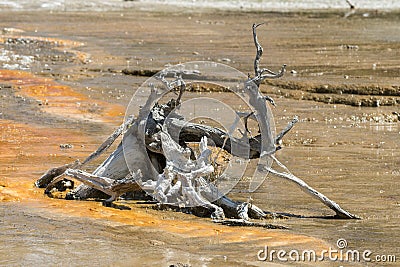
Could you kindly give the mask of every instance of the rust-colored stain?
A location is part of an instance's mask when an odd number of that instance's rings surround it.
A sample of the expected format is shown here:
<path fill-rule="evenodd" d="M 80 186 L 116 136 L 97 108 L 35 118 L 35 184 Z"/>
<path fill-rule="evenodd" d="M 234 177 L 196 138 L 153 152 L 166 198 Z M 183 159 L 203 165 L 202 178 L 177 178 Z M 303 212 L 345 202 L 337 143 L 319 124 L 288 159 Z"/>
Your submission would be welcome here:
<path fill-rule="evenodd" d="M 12 121 L 0 119 L 0 201 L 15 201 L 32 200 L 36 198 L 40 190 L 33 188 L 33 183 L 47 168 L 74 161 L 77 158 L 81 158 L 88 154 L 87 150 L 94 146 L 88 144 L 88 149 L 80 146 L 89 140 L 75 131 L 64 129 L 57 129 L 45 127 L 41 128 L 23 124 L 19 124 Z M 66 142 L 66 137 L 68 142 L 75 145 L 73 150 L 64 150 L 60 149 L 59 145 Z"/>
<path fill-rule="evenodd" d="M 99 122 L 115 122 L 115 116 L 122 116 L 124 113 L 124 107 L 114 104 L 114 105 L 98 100 L 93 100 L 83 94 L 76 92 L 69 86 L 59 84 L 52 79 L 35 76 L 35 75 L 28 72 L 17 70 L 0 70 L 0 83 L 6 83 L 15 87 L 18 94 L 38 100 L 42 106 L 44 111 L 55 114 L 76 119 L 81 119 Z"/>

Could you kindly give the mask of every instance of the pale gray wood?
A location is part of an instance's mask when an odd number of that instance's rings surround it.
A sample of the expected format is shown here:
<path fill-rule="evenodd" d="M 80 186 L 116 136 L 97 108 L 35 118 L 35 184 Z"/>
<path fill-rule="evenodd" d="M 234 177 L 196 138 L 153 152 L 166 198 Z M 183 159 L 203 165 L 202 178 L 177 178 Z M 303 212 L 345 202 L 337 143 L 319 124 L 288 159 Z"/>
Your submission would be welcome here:
<path fill-rule="evenodd" d="M 246 131 L 241 139 L 231 137 L 221 129 L 204 125 L 187 122 L 181 117 L 173 113 L 174 108 L 178 106 L 185 89 L 184 72 L 160 72 L 157 77 L 168 89 L 180 88 L 178 98 L 161 105 L 155 102 L 160 96 L 154 85 L 150 85 L 151 93 L 136 119 L 130 118 L 113 133 L 100 147 L 81 163 L 77 162 L 50 170 L 36 182 L 37 185 L 53 180 L 45 191 L 49 191 L 65 175 L 84 183 L 68 194 L 68 198 L 83 199 L 95 196 L 99 191 L 109 196 L 108 202 L 113 201 L 126 192 L 138 190 L 144 190 L 160 203 L 172 203 L 192 207 L 201 206 L 211 210 L 213 221 L 236 225 L 254 225 L 249 218 L 266 218 L 268 214 L 249 202 L 240 202 L 232 200 L 220 192 L 217 187 L 207 180 L 207 176 L 215 170 L 209 160 L 211 152 L 207 147 L 207 139 L 211 139 L 216 146 L 225 150 L 233 155 L 247 159 L 264 158 L 272 159 L 286 169 L 274 156 L 278 144 L 286 133 L 290 131 L 299 119 L 294 118 L 282 132 L 276 137 L 271 129 L 272 117 L 266 102 L 276 105 L 271 97 L 262 95 L 258 87 L 264 79 L 280 78 L 285 72 L 285 65 L 277 72 L 259 67 L 263 50 L 257 39 L 256 28 L 262 24 L 254 24 L 252 28 L 254 41 L 257 50 L 254 65 L 255 76 L 243 82 L 243 92 L 249 96 L 249 103 L 255 111 L 245 114 L 239 114 L 245 123 L 245 130 L 248 131 L 246 122 L 249 118 L 257 120 L 259 126 L 260 134 L 254 137 L 248 137 Z M 335 211 L 337 218 L 354 219 L 359 217 L 344 210 L 336 203 L 289 172 L 280 172 L 264 165 L 264 170 L 294 183 L 307 193 Z M 79 170 L 85 164 L 96 158 L 110 147 L 117 138 L 124 131 L 124 140 L 92 174 Z M 186 146 L 186 142 L 199 142 L 200 154 L 197 158 L 193 158 L 193 152 Z M 165 78 L 171 74 L 176 80 L 169 81 Z M 240 219 L 238 220 L 226 220 L 225 216 Z M 199 74 L 186 71 L 190 75 Z M 237 151 L 232 147 L 241 148 Z"/>

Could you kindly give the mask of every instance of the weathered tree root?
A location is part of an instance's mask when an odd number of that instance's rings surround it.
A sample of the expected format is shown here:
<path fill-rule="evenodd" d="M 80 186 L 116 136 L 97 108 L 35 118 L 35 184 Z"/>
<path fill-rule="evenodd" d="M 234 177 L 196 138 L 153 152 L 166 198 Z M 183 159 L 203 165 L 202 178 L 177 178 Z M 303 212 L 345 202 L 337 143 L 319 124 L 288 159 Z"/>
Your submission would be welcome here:
<path fill-rule="evenodd" d="M 263 158 L 273 160 L 287 170 L 273 155 L 280 148 L 279 144 L 284 135 L 289 132 L 299 119 L 294 118 L 282 132 L 276 136 L 272 136 L 267 103 L 275 105 L 273 99 L 260 93 L 259 86 L 266 79 L 280 78 L 284 73 L 286 64 L 277 73 L 266 68 L 260 69 L 259 64 L 263 50 L 257 39 L 256 28 L 262 24 L 253 24 L 253 32 L 254 42 L 257 50 L 254 65 L 255 76 L 245 81 L 243 91 L 248 95 L 250 104 L 256 111 L 244 114 L 238 114 L 244 122 L 245 127 L 242 139 L 237 139 L 217 128 L 189 122 L 174 113 L 174 109 L 180 105 L 181 98 L 187 87 L 183 75 L 195 75 L 199 73 L 168 70 L 160 72 L 157 77 L 169 90 L 180 90 L 177 99 L 172 99 L 166 104 L 153 103 L 160 96 L 155 86 L 151 85 L 151 93 L 146 103 L 141 109 L 137 118 L 132 117 L 119 127 L 100 147 L 81 163 L 77 161 L 71 164 L 51 169 L 34 184 L 39 187 L 45 187 L 47 193 L 66 176 L 84 183 L 66 195 L 70 199 L 84 199 L 97 196 L 101 193 L 108 198 L 104 203 L 109 206 L 115 200 L 124 193 L 143 190 L 160 203 L 174 203 L 193 210 L 197 207 L 208 209 L 214 222 L 235 226 L 257 226 L 276 229 L 285 229 L 285 227 L 250 221 L 250 219 L 263 219 L 281 216 L 266 212 L 248 202 L 240 202 L 232 200 L 220 192 L 206 177 L 215 170 L 210 160 L 211 151 L 207 146 L 207 139 L 211 139 L 216 146 L 236 156 L 244 158 Z M 337 204 L 308 185 L 304 181 L 288 172 L 279 172 L 270 167 L 259 164 L 258 169 L 261 173 L 270 173 L 293 182 L 313 197 L 318 199 L 336 213 L 335 218 L 348 219 L 357 219 L 358 217 L 344 210 Z M 105 161 L 91 174 L 78 169 L 105 152 L 122 132 L 124 139 Z M 249 131 L 247 127 L 248 119 L 257 119 L 260 134 L 254 137 L 248 137 Z M 199 142 L 200 154 L 196 157 L 186 144 L 190 142 Z M 237 154 L 231 147 L 245 147 L 249 152 L 245 155 Z M 137 166 L 137 170 L 130 170 L 128 166 Z M 167 80 L 172 75 L 174 81 Z M 178 143 L 171 137 L 177 137 Z"/>
<path fill-rule="evenodd" d="M 286 172 L 279 172 L 271 168 L 268 168 L 269 173 L 270 172 L 278 177 L 286 179 L 294 183 L 300 187 L 306 193 L 322 202 L 325 205 L 331 209 L 336 212 L 335 218 L 342 219 L 359 219 L 361 218 L 356 215 L 352 214 L 347 211 L 343 210 L 338 204 L 331 200 L 327 197 L 310 186 L 299 178 L 290 173 Z"/>
<path fill-rule="evenodd" d="M 101 191 L 106 194 L 112 196 L 104 202 L 111 202 L 117 199 L 118 197 L 127 192 L 138 190 L 140 189 L 139 185 L 136 182 L 131 175 L 129 175 L 123 179 L 118 180 L 110 179 L 106 177 L 102 177 L 91 174 L 80 170 L 74 169 L 67 169 L 64 173 L 64 175 L 75 179 L 91 187 Z M 52 188 L 62 179 L 64 179 L 63 176 L 59 176 L 50 183 L 46 188 L 45 193 L 49 193 Z"/>
<path fill-rule="evenodd" d="M 44 174 L 35 182 L 35 186 L 39 188 L 45 188 L 57 177 L 59 177 L 63 175 L 67 169 L 71 168 L 75 168 L 79 166 L 79 161 L 76 161 L 76 162 L 53 168 L 50 169 Z"/>

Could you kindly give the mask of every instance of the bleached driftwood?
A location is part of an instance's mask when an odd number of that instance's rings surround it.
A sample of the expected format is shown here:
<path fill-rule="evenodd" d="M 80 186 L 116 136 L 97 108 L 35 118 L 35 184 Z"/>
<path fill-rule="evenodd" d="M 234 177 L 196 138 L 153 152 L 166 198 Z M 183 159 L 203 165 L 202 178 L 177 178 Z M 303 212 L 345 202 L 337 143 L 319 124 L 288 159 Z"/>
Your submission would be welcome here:
<path fill-rule="evenodd" d="M 283 166 L 274 156 L 284 135 L 299 121 L 296 116 L 282 132 L 275 136 L 271 130 L 271 124 L 267 103 L 276 105 L 272 98 L 261 94 L 259 87 L 264 80 L 282 77 L 285 71 L 285 64 L 278 73 L 259 66 L 263 50 L 257 39 L 256 28 L 262 24 L 254 24 L 252 29 L 256 52 L 254 63 L 255 76 L 243 82 L 243 92 L 247 95 L 253 112 L 238 114 L 243 120 L 246 127 L 242 138 L 234 138 L 221 129 L 205 125 L 188 122 L 181 116 L 174 113 L 174 109 L 180 105 L 181 98 L 186 89 L 184 75 L 197 75 L 197 72 L 181 72 L 170 70 L 159 73 L 157 77 L 169 90 L 179 90 L 178 98 L 169 100 L 165 105 L 154 102 L 161 96 L 153 84 L 150 88 L 152 92 L 136 118 L 131 117 L 122 125 L 94 152 L 82 163 L 77 162 L 50 170 L 35 183 L 40 187 L 46 187 L 46 193 L 67 175 L 84 183 L 66 195 L 70 199 L 85 199 L 98 196 L 100 191 L 108 196 L 106 202 L 112 202 L 124 193 L 144 190 L 160 203 L 171 203 L 185 207 L 204 207 L 212 211 L 212 218 L 217 222 L 226 222 L 225 216 L 240 219 L 231 221 L 229 225 L 258 225 L 248 220 L 253 219 L 266 218 L 269 214 L 249 202 L 240 202 L 232 200 L 223 194 L 207 177 L 215 170 L 210 158 L 211 152 L 207 145 L 207 139 L 212 140 L 215 145 L 233 155 L 247 159 L 259 158 L 260 162 L 256 168 L 260 174 L 271 174 L 291 181 L 300 186 L 302 190 L 319 200 L 334 211 L 337 218 L 353 219 L 358 217 L 342 209 L 339 205 L 309 186 L 303 181 L 289 172 L 279 172 L 262 163 L 274 161 Z M 105 161 L 91 174 L 80 170 L 83 166 L 106 151 L 121 133 L 124 133 L 124 139 Z M 247 119 L 255 119 L 258 123 L 259 133 L 256 137 L 248 136 Z M 187 146 L 187 142 L 199 142 L 199 152 L 198 156 Z M 231 147 L 243 147 L 248 153 L 239 153 Z M 171 76 L 175 78 L 171 81 L 166 78 Z M 133 170 L 128 166 L 135 166 Z"/>

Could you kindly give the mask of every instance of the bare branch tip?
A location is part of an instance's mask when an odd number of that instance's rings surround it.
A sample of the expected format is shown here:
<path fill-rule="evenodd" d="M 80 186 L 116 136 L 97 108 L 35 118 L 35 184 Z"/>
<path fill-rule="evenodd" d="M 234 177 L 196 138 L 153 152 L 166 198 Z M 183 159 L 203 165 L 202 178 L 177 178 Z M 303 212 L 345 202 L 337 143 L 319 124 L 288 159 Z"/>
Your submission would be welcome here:
<path fill-rule="evenodd" d="M 257 23 L 259 24 L 254 23 L 253 25 L 253 29 L 254 29 L 262 25 L 267 24 L 264 22 L 262 23 Z"/>

